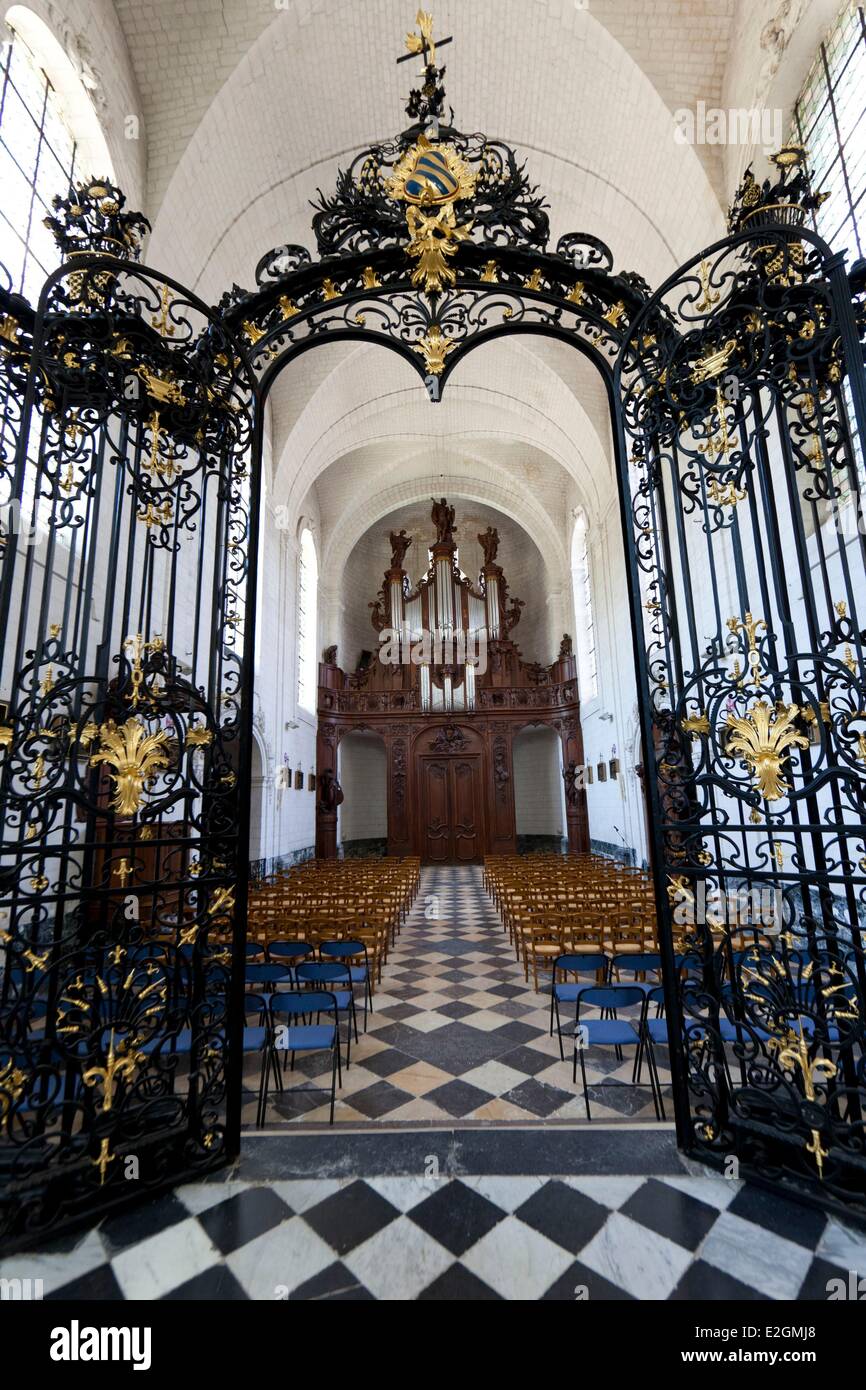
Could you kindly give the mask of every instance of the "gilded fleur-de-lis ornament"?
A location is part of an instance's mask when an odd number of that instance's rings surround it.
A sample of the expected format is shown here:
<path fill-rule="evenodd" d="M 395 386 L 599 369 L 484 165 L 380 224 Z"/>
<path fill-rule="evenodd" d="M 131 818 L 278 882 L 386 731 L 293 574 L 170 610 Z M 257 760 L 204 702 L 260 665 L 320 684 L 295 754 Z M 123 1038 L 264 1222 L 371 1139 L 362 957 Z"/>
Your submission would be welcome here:
<path fill-rule="evenodd" d="M 757 789 L 767 802 L 782 799 L 789 786 L 782 775 L 790 748 L 807 748 L 809 739 L 798 731 L 794 720 L 800 715 L 797 704 L 775 709 L 762 699 L 741 717 L 729 711 L 725 721 L 729 732 L 726 743 L 727 754 L 742 757 L 754 777 Z"/>
<path fill-rule="evenodd" d="M 803 1029 L 802 1020 L 798 1020 L 799 1034 L 790 1029 L 786 1037 L 770 1039 L 767 1044 L 768 1049 L 775 1052 L 779 1065 L 799 1075 L 807 1101 L 814 1107 L 817 1097 L 814 1075 L 831 1080 L 837 1073 L 837 1065 L 827 1058 L 811 1058 L 808 1040 Z M 823 1147 L 819 1130 L 812 1128 L 810 1141 L 806 1146 L 806 1152 L 814 1157 L 819 1177 L 823 1179 L 823 1163 L 829 1152 Z"/>
<path fill-rule="evenodd" d="M 140 1064 L 145 1058 L 145 1054 L 137 1051 L 128 1051 L 123 1042 L 116 1049 L 114 1029 L 110 1032 L 109 1049 L 104 1066 L 95 1066 L 83 1071 L 81 1078 L 83 1084 L 90 1088 L 102 1087 L 102 1096 L 98 1106 L 102 1113 L 110 1112 L 113 1107 L 116 1086 L 119 1081 L 131 1082 Z M 102 1137 L 99 1155 L 90 1162 L 99 1169 L 100 1185 L 104 1184 L 108 1166 L 117 1158 L 111 1151 L 109 1138 Z"/>
<path fill-rule="evenodd" d="M 114 1029 L 111 1029 L 108 1052 L 104 1066 L 94 1066 L 82 1073 L 82 1083 L 91 1088 L 100 1085 L 102 1089 L 101 1112 L 112 1111 L 117 1080 L 131 1081 L 145 1055 L 137 1051 L 128 1051 L 123 1042 L 117 1048 L 115 1044 Z"/>
<path fill-rule="evenodd" d="M 164 730 L 151 734 L 138 719 L 131 717 L 121 727 L 110 721 L 100 727 L 99 734 L 101 748 L 90 757 L 90 765 L 108 764 L 115 783 L 115 793 L 111 803 L 112 808 L 124 816 L 134 816 L 139 809 L 146 781 L 168 766 L 168 757 L 165 751 L 170 735 Z"/>

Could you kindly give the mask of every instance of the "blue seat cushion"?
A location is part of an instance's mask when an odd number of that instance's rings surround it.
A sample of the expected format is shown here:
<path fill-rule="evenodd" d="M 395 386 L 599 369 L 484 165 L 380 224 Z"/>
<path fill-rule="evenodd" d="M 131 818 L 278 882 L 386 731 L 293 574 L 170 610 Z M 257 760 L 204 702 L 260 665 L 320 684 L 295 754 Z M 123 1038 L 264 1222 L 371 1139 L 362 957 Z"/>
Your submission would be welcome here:
<path fill-rule="evenodd" d="M 664 1018 L 646 1020 L 646 1028 L 651 1040 L 655 1044 L 664 1045 L 668 1045 L 668 1037 L 667 1024 Z"/>
<path fill-rule="evenodd" d="M 335 1040 L 335 1029 L 333 1025 L 321 1024 L 323 1025 L 292 1025 L 277 1034 L 277 1045 L 281 1050 L 296 1051 L 309 1051 L 332 1048 Z"/>
<path fill-rule="evenodd" d="M 582 986 L 578 984 L 566 984 L 554 984 L 554 994 L 556 999 L 561 1002 L 575 1002 L 580 992 Z"/>
<path fill-rule="evenodd" d="M 726 1043 L 741 1043 L 748 1044 L 755 1041 L 763 1042 L 769 1040 L 773 1035 L 768 1031 L 752 1024 L 736 1023 L 722 1016 L 719 1020 L 718 1031 L 721 1040 Z M 694 1040 L 700 1041 L 702 1034 L 709 1035 L 711 1029 L 709 1023 L 704 1024 L 696 1020 L 686 1019 L 686 1030 Z"/>
<path fill-rule="evenodd" d="M 264 1027 L 256 1026 L 254 1027 L 245 1027 L 243 1031 L 243 1047 L 245 1052 L 250 1051 L 260 1051 L 265 1045 L 268 1036 L 267 1031 Z"/>
<path fill-rule="evenodd" d="M 580 1026 L 586 1028 L 588 1043 L 596 1045 L 633 1045 L 640 1041 L 635 1027 L 630 1023 L 623 1020 L 594 1020 L 582 1020 Z"/>

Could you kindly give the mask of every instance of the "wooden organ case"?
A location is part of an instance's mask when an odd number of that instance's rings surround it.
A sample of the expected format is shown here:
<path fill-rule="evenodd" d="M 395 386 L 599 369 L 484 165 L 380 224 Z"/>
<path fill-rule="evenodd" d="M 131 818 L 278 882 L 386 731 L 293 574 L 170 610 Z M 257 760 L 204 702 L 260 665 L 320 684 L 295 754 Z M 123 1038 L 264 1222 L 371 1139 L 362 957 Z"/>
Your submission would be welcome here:
<path fill-rule="evenodd" d="M 412 540 L 403 531 L 390 534 L 391 562 L 376 600 L 370 603 L 372 625 L 379 637 L 379 651 L 350 673 L 338 667 L 336 647 L 328 648 L 319 667 L 316 855 L 332 858 L 337 852 L 339 743 L 350 731 L 367 730 L 381 737 L 387 754 L 387 835 L 389 855 L 417 854 L 427 863 L 468 863 L 481 861 L 485 853 L 515 853 L 517 845 L 512 748 L 515 735 L 528 726 L 551 726 L 560 736 L 568 847 L 573 852 L 590 848 L 585 793 L 580 774 L 584 761 L 575 660 L 569 635 L 564 635 L 558 656 L 549 667 L 524 661 L 512 635 L 525 604 L 509 595 L 507 580 L 497 560 L 499 536 L 493 527 L 478 537 L 485 559 L 477 585 L 461 572 L 458 565 L 454 509 L 445 499 L 434 500 L 431 519 L 435 528 L 428 570 L 413 589 L 403 563 Z"/>

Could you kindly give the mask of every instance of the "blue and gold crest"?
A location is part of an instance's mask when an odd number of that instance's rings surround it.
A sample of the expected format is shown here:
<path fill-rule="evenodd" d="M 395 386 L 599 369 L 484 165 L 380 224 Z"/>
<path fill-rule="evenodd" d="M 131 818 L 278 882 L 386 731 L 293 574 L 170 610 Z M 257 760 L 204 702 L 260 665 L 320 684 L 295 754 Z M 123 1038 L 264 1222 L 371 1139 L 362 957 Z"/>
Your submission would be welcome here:
<path fill-rule="evenodd" d="M 404 195 L 407 201 L 418 203 L 439 203 L 453 200 L 459 194 L 459 181 L 451 171 L 445 156 L 441 150 L 433 149 L 419 153 L 413 170 L 406 179 L 404 187 Z"/>
<path fill-rule="evenodd" d="M 389 194 L 394 199 L 421 206 L 440 206 L 471 196 L 475 189 L 476 175 L 455 150 L 449 145 L 432 145 L 423 134 L 414 146 L 407 150 L 396 166 L 387 186 Z"/>

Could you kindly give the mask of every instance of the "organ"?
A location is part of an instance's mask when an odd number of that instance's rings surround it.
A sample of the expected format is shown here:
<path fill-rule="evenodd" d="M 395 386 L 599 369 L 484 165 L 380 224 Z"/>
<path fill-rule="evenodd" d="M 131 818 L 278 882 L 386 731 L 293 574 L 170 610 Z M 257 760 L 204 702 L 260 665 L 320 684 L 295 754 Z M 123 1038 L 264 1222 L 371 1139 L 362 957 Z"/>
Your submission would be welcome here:
<path fill-rule="evenodd" d="M 387 751 L 388 853 L 417 853 L 427 862 L 477 862 L 486 853 L 514 853 L 517 844 L 511 745 L 516 734 L 528 726 L 550 726 L 561 736 L 568 847 L 574 851 L 589 849 L 585 790 L 575 773 L 584 763 L 575 657 L 567 634 L 550 666 L 524 660 L 513 635 L 526 604 L 510 594 L 506 575 L 498 561 L 499 535 L 492 526 L 477 537 L 485 561 L 476 580 L 463 573 L 459 564 L 454 507 L 444 498 L 433 499 L 428 567 L 413 587 L 404 563 L 412 539 L 403 531 L 390 533 L 391 556 L 378 595 L 368 603 L 379 649 L 350 672 L 339 668 L 336 648 L 329 647 L 319 668 L 317 756 L 319 781 L 338 770 L 340 740 L 352 730 L 365 729 L 381 737 Z M 325 858 L 336 853 L 337 815 L 317 799 L 317 853 Z"/>

